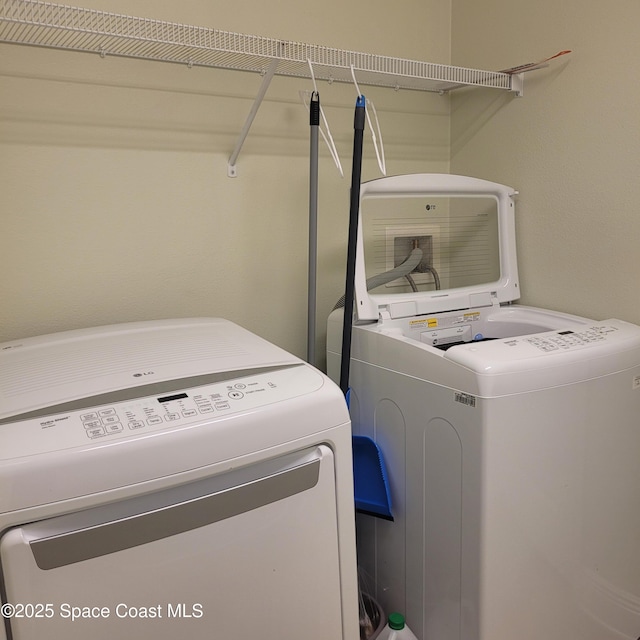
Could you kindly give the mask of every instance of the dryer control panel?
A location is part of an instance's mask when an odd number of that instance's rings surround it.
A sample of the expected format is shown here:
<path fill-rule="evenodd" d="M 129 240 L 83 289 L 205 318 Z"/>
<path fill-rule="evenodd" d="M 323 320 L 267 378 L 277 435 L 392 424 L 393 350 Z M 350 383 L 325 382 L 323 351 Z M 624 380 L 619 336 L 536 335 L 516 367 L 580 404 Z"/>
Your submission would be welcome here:
<path fill-rule="evenodd" d="M 82 423 L 86 436 L 92 439 L 112 434 L 190 422 L 203 416 L 210 417 L 222 415 L 282 399 L 277 376 L 263 376 L 222 384 L 214 385 L 103 407 L 80 413 L 78 417 Z M 47 420 L 40 425 L 46 426 Z"/>
<path fill-rule="evenodd" d="M 175 391 L 140 396 L 141 388 L 126 389 L 103 395 L 97 403 L 95 398 L 85 398 L 72 403 L 63 411 L 54 407 L 42 410 L 42 415 L 34 417 L 20 416 L 2 425 L 4 446 L 0 459 L 9 459 L 86 445 L 92 442 L 104 444 L 122 439 L 150 435 L 154 432 L 181 429 L 207 422 L 215 422 L 235 414 L 246 412 L 314 392 L 323 386 L 323 378 L 318 372 L 303 364 L 274 368 L 263 373 L 254 372 L 242 377 L 228 373 L 228 380 L 191 387 L 180 386 L 180 380 L 174 381 Z M 123 400 L 122 396 L 128 393 L 136 396 Z"/>

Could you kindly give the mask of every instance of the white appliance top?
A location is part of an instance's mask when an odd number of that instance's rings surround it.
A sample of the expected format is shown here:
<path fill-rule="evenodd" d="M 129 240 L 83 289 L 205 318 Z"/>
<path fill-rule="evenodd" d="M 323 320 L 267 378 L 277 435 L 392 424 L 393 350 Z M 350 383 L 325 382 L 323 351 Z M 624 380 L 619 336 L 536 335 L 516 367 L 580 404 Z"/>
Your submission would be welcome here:
<path fill-rule="evenodd" d="M 381 178 L 361 185 L 355 280 L 356 312 L 359 321 L 375 321 L 383 314 L 395 318 L 490 306 L 517 300 L 519 295 L 515 238 L 514 203 L 515 190 L 507 186 L 469 177 L 445 174 L 416 174 Z M 411 243 L 423 250 L 423 259 L 414 272 L 410 273 L 414 291 L 404 276 L 371 288 L 372 282 L 397 267 L 409 253 Z"/>
<path fill-rule="evenodd" d="M 348 408 L 338 387 L 310 365 L 231 322 L 220 319 L 199 318 L 132 323 L 66 332 L 0 344 L 0 514 L 118 489 L 124 491 L 142 482 L 161 482 L 177 474 L 197 474 L 214 465 L 236 466 L 240 457 L 260 456 L 297 441 L 325 439 L 328 430 L 349 425 Z"/>
<path fill-rule="evenodd" d="M 140 396 L 172 389 L 171 381 L 178 381 L 178 388 L 195 385 L 186 379 L 200 376 L 300 363 L 299 359 L 231 322 L 215 318 L 194 318 L 130 323 L 57 333 L 0 344 L 0 421 L 42 410 L 47 413 L 55 413 L 58 405 L 70 406 L 80 399 L 84 405 L 99 404 L 95 397 L 154 384 L 152 390 L 137 389 L 133 394 Z"/>
<path fill-rule="evenodd" d="M 488 376 L 512 376 L 519 372 L 539 371 L 541 376 L 550 376 L 550 369 L 556 366 L 568 371 L 574 364 L 582 367 L 581 374 L 597 377 L 611 372 L 611 360 L 615 360 L 619 368 L 630 368 L 640 363 L 640 327 L 615 319 L 603 321 L 594 321 L 583 327 L 572 327 L 561 330 L 494 339 L 486 342 L 469 342 L 455 346 L 444 353 L 444 358 L 463 366 L 479 375 Z M 605 367 L 601 370 L 596 368 L 594 363 L 598 360 Z M 585 370 L 588 360 L 589 370 Z M 574 371 L 571 378 L 577 377 Z"/>
<path fill-rule="evenodd" d="M 497 397 L 568 385 L 629 370 L 622 385 L 640 396 L 640 327 L 617 319 L 598 321 L 553 311 L 517 305 L 456 311 L 408 318 L 382 319 L 378 322 L 356 326 L 353 350 L 355 358 L 417 379 L 438 381 L 440 385 L 485 398 Z M 330 330 L 328 343 L 331 350 L 338 351 L 337 333 Z"/>

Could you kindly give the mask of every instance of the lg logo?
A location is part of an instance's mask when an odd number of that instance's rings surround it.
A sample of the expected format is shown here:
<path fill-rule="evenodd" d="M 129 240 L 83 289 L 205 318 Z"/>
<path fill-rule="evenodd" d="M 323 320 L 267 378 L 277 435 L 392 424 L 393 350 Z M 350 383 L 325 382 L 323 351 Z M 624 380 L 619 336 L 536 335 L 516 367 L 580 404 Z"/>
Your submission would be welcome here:
<path fill-rule="evenodd" d="M 134 373 L 133 376 L 136 377 L 140 377 L 154 375 L 154 372 L 152 371 L 148 371 L 146 372 Z"/>

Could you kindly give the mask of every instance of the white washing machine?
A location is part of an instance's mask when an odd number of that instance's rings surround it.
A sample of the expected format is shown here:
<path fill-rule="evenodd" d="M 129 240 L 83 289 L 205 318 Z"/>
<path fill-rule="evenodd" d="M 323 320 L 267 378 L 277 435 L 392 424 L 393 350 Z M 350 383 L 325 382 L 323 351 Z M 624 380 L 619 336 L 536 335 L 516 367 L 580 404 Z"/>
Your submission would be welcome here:
<path fill-rule="evenodd" d="M 413 175 L 381 179 L 362 185 L 355 303 L 357 318 L 351 350 L 351 416 L 355 433 L 373 437 L 386 459 L 394 522 L 357 514 L 358 561 L 384 610 L 404 612 L 411 630 L 422 640 L 635 640 L 640 634 L 640 327 L 617 320 L 598 321 L 510 304 L 519 297 L 515 250 L 513 189 L 479 180 L 449 175 Z M 328 366 L 331 377 L 338 378 L 343 314 L 335 310 L 328 322 Z M 379 274 L 394 269 L 407 255 L 402 242 L 427 254 L 430 265 L 419 266 L 407 277 L 389 281 Z"/>
<path fill-rule="evenodd" d="M 0 551 L 3 623 L 0 636 L 9 640 L 170 639 L 327 638 L 358 638 L 358 617 L 350 421 L 343 397 L 337 386 L 312 367 L 236 325 L 222 319 L 183 319 L 125 324 L 49 335 L 0 344 Z"/>

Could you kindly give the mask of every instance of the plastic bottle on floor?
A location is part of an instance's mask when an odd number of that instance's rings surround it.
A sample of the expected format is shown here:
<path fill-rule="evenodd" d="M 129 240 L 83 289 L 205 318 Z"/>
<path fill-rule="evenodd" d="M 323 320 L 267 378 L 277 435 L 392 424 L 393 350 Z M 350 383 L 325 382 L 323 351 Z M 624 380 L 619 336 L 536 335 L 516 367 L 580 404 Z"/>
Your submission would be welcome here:
<path fill-rule="evenodd" d="M 391 613 L 388 617 L 388 621 L 376 640 L 417 640 L 417 638 L 411 630 L 406 625 L 405 620 L 403 615 L 399 613 Z"/>

